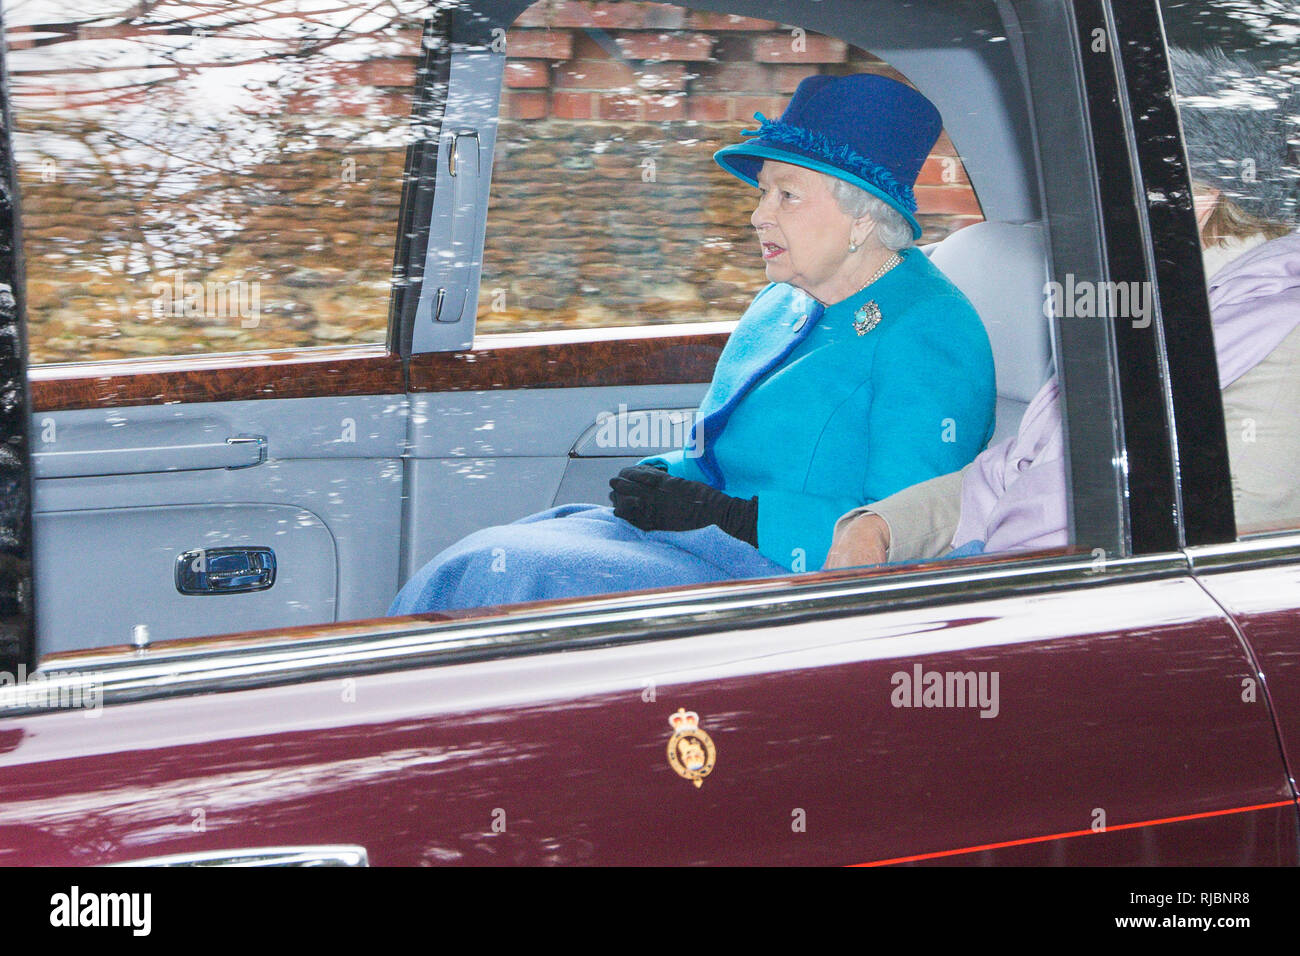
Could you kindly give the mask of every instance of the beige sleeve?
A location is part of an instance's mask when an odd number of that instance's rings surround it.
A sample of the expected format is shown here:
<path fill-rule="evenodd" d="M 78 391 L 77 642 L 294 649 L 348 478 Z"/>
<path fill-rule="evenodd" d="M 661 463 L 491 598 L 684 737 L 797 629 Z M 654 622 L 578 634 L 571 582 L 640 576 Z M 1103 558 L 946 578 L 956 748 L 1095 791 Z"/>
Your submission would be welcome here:
<path fill-rule="evenodd" d="M 1295 424 L 1300 421 L 1300 327 L 1296 328 L 1261 362 L 1222 391 L 1228 447 L 1238 533 L 1282 527 L 1300 527 L 1300 431 Z"/>
<path fill-rule="evenodd" d="M 951 540 L 959 522 L 962 484 L 965 469 L 921 482 L 871 504 L 846 513 L 836 523 L 833 534 L 837 538 L 853 519 L 864 513 L 873 513 L 883 518 L 890 530 L 890 545 L 887 558 L 890 562 L 937 558 L 951 549 Z"/>

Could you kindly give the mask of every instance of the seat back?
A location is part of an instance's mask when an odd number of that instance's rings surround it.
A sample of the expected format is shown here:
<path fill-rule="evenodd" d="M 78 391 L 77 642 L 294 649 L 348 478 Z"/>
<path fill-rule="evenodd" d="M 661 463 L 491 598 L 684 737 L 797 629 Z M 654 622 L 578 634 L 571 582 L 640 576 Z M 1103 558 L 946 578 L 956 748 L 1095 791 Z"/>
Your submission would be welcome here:
<path fill-rule="evenodd" d="M 991 445 L 1015 433 L 1027 406 L 1052 371 L 1052 358 L 1049 323 L 1044 314 L 1044 289 L 1049 276 L 1045 231 L 1040 223 L 1015 224 L 984 221 L 962 228 L 926 250 L 934 264 L 968 297 L 982 319 L 990 341 L 995 362 L 997 390 L 996 425 Z"/>

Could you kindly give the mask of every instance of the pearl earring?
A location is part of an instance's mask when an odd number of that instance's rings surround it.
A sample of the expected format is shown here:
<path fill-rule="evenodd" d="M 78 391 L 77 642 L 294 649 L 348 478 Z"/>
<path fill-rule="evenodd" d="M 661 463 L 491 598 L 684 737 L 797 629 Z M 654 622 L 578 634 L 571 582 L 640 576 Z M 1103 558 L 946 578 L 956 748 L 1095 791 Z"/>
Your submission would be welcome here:
<path fill-rule="evenodd" d="M 859 246 L 851 240 L 848 249 L 849 253 L 852 254 L 856 252 Z"/>

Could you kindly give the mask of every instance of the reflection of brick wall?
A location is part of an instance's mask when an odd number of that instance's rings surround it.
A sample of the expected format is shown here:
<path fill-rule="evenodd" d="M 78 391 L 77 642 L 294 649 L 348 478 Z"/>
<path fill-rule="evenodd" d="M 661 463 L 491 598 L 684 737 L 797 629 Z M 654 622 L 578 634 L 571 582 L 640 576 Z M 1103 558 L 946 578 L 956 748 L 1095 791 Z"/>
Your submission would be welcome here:
<path fill-rule="evenodd" d="M 35 363 L 78 361 L 384 341 L 404 149 L 362 147 L 358 143 L 379 124 L 361 121 L 339 140 L 306 135 L 309 117 L 276 117 L 271 126 L 286 145 L 261 164 L 223 168 L 221 144 L 211 143 L 212 166 L 176 178 L 132 166 L 121 154 L 103 150 L 105 130 L 88 117 L 19 113 L 18 123 L 37 158 L 20 166 L 31 360 Z M 159 286 L 174 288 L 178 272 L 182 281 L 227 293 L 256 282 L 260 312 L 252 318 L 207 293 L 197 314 L 159 313 Z M 40 156 L 51 144 L 99 143 L 97 163 L 60 161 L 49 167 Z M 383 125 L 404 124 L 409 107 Z"/>
<path fill-rule="evenodd" d="M 209 130 L 200 150 L 203 164 L 178 164 L 180 174 L 131 163 L 130 146 L 92 116 L 18 112 L 17 122 L 28 155 L 19 168 L 22 196 L 30 354 L 34 364 L 385 341 L 405 148 L 365 145 L 378 130 L 407 125 L 409 94 L 387 117 L 331 118 L 327 132 L 315 115 L 294 113 L 269 117 L 259 131 L 276 137 L 277 146 L 259 163 L 237 163 L 238 139 L 221 130 Z M 174 294 L 162 304 L 160 292 L 179 289 L 181 284 L 198 284 L 204 292 L 189 312 Z M 255 283 L 257 314 L 238 310 L 233 297 L 250 289 Z M 73 152 L 79 160 L 52 160 Z"/>
<path fill-rule="evenodd" d="M 621 325 L 735 318 L 765 281 L 749 223 L 755 193 L 716 167 L 711 154 L 754 126 L 754 112 L 777 118 L 800 80 L 811 74 L 870 72 L 902 78 L 878 59 L 831 37 L 802 33 L 771 21 L 692 11 L 655 3 L 543 0 L 524 12 L 506 37 L 507 62 L 477 326 L 485 332 L 581 325 Z M 916 188 L 925 241 L 932 241 L 981 218 L 978 204 L 946 134 L 923 169 Z"/>

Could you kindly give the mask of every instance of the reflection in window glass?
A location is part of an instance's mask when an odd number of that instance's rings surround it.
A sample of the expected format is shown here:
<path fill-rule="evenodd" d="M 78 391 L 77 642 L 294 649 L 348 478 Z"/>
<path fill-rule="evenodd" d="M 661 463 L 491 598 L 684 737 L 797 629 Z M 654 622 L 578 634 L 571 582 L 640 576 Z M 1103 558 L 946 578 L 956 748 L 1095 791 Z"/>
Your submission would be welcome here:
<path fill-rule="evenodd" d="M 713 152 L 738 140 L 739 130 L 756 128 L 755 111 L 777 119 L 801 79 L 810 75 L 872 72 L 905 79 L 880 60 L 838 39 L 765 20 L 697 11 L 664 4 L 542 0 L 523 13 L 506 36 L 505 90 L 496 145 L 477 321 L 479 333 L 737 319 L 766 281 L 748 220 L 756 197 L 712 161 Z M 952 142 L 941 138 L 916 187 L 924 244 L 983 217 Z"/>
<path fill-rule="evenodd" d="M 17 158 L 23 203 L 31 361 L 43 363 L 384 341 L 394 241 L 423 3 L 401 0 L 363 9 L 321 1 L 226 2 L 196 9 L 174 3 L 116 6 L 59 0 L 7 0 L 5 12 Z"/>
<path fill-rule="evenodd" d="M 1216 338 L 1237 523 L 1241 533 L 1300 526 L 1300 435 L 1293 424 L 1300 418 L 1300 232 L 1300 160 L 1296 157 L 1300 139 L 1300 12 L 1266 2 L 1165 3 L 1172 43 L 1171 60 L 1189 162 Z"/>

